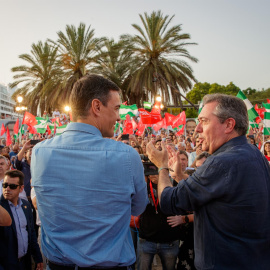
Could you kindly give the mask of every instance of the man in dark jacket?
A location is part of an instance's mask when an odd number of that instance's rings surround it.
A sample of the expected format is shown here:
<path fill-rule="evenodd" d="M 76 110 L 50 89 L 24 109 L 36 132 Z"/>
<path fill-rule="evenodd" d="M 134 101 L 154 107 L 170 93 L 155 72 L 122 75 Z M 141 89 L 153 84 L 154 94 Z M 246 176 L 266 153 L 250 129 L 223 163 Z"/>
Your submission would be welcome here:
<path fill-rule="evenodd" d="M 12 226 L 0 227 L 0 269 L 11 270 L 31 270 L 31 255 L 33 256 L 34 260 L 37 264 L 37 269 L 43 269 L 42 258 L 38 244 L 34 228 L 34 223 L 30 204 L 25 200 L 19 198 L 19 193 L 23 191 L 23 183 L 24 177 L 23 173 L 17 170 L 5 172 L 5 175 L 3 185 L 3 194 L 0 201 L 0 205 L 7 210 L 12 219 Z"/>

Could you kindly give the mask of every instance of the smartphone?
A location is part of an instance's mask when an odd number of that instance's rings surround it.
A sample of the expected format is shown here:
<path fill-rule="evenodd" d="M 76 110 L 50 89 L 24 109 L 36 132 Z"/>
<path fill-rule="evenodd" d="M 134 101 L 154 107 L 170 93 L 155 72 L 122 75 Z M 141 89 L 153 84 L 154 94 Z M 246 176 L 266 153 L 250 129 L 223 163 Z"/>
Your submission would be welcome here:
<path fill-rule="evenodd" d="M 30 143 L 31 145 L 35 145 L 41 141 L 39 140 L 30 140 Z"/>
<path fill-rule="evenodd" d="M 129 140 L 129 134 L 122 134 L 121 139 L 122 140 Z"/>

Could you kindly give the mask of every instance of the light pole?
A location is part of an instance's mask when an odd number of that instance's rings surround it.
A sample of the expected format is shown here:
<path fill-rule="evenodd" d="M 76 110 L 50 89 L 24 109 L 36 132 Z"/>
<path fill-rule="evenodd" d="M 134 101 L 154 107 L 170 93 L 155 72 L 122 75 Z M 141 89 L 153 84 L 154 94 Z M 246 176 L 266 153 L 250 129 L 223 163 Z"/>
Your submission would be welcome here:
<path fill-rule="evenodd" d="M 23 98 L 22 96 L 18 96 L 17 99 L 17 103 L 18 101 L 19 106 L 16 106 L 15 110 L 16 110 L 18 114 L 18 118 L 20 115 L 20 113 L 22 113 L 27 110 L 27 107 L 23 106 L 21 106 L 22 100 L 23 102 Z"/>

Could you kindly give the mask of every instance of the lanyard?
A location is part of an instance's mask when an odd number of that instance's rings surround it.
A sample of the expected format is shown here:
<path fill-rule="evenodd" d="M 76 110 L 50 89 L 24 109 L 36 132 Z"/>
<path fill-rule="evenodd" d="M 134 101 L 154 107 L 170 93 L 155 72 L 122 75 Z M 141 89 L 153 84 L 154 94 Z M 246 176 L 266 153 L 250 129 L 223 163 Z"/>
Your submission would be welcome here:
<path fill-rule="evenodd" d="M 153 192 L 153 189 L 151 180 L 150 179 L 150 183 L 149 183 L 151 195 L 155 208 L 156 212 L 156 214 L 158 214 L 157 210 L 158 202 L 158 197 L 156 201 L 155 199 L 154 194 Z"/>

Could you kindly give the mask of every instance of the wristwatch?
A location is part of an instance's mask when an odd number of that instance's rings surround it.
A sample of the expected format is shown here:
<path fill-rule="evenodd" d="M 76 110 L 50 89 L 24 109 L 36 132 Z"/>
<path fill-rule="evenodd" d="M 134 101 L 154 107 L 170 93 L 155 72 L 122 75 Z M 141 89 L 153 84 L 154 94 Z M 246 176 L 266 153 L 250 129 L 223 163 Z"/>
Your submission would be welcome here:
<path fill-rule="evenodd" d="M 185 223 L 189 223 L 189 217 L 186 215 L 184 219 L 185 221 Z"/>

